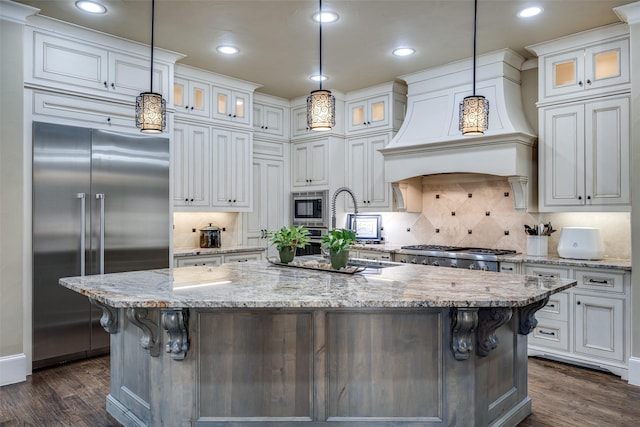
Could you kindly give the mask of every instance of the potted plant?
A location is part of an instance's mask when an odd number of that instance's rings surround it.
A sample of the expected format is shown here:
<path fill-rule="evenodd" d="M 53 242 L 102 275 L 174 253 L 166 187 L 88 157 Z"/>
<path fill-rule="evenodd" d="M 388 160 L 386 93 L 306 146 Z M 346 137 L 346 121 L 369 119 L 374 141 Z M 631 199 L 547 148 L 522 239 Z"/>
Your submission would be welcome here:
<path fill-rule="evenodd" d="M 290 262 L 294 259 L 296 248 L 304 248 L 309 242 L 309 232 L 305 226 L 291 226 L 289 227 L 283 227 L 277 231 L 270 231 L 267 234 L 272 244 L 275 245 L 279 253 L 280 262 L 286 264 Z"/>
<path fill-rule="evenodd" d="M 356 235 L 353 231 L 345 229 L 335 229 L 330 231 L 322 237 L 321 243 L 328 252 L 329 252 L 332 269 L 338 269 L 346 267 L 349 255 L 349 250 L 348 248 L 356 242 Z"/>

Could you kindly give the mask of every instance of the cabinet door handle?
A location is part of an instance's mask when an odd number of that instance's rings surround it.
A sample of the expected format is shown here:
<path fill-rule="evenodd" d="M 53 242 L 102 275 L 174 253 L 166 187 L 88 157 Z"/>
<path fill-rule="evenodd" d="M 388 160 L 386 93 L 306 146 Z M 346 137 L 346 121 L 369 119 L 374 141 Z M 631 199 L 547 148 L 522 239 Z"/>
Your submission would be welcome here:
<path fill-rule="evenodd" d="M 601 280 L 595 279 L 589 279 L 589 283 L 602 284 L 608 284 L 609 282 L 609 281 L 605 279 Z"/>
<path fill-rule="evenodd" d="M 546 305 L 548 308 L 555 308 L 555 304 L 549 303 Z"/>
<path fill-rule="evenodd" d="M 539 333 L 543 335 L 554 336 L 555 336 L 555 333 L 554 332 L 550 332 L 540 329 L 539 328 Z"/>
<path fill-rule="evenodd" d="M 500 269 L 507 271 L 512 271 L 514 270 L 513 267 L 503 267 Z"/>

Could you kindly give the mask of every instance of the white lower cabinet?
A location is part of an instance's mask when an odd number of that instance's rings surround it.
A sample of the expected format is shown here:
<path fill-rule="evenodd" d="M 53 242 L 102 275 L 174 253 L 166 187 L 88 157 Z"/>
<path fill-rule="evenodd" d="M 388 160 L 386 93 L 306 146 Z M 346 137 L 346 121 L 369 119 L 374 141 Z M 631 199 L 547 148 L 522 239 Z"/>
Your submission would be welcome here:
<path fill-rule="evenodd" d="M 285 177 L 284 160 L 278 159 L 255 157 L 253 161 L 253 211 L 244 214 L 243 222 L 247 245 L 267 248 L 267 256 L 277 256 L 277 251 L 275 246 L 269 244 L 267 232 L 277 230 L 284 226 L 286 218 L 285 185 Z"/>
<path fill-rule="evenodd" d="M 385 261 L 392 261 L 392 256 L 390 252 L 386 252 L 367 250 L 350 250 L 351 257 L 355 258 L 359 258 L 372 260 Z"/>
<path fill-rule="evenodd" d="M 254 252 L 245 252 L 215 255 L 199 255 L 180 257 L 174 257 L 174 267 L 201 266 L 218 266 L 224 263 L 241 262 L 246 262 L 250 260 L 261 260 L 263 257 L 263 251 L 258 251 Z"/>
<path fill-rule="evenodd" d="M 196 256 L 182 257 L 175 258 L 174 264 L 176 267 L 199 266 L 217 266 L 223 263 L 222 259 L 223 259 L 222 255 L 213 256 L 207 255 L 200 256 Z"/>
<path fill-rule="evenodd" d="M 630 273 L 622 270 L 573 267 L 558 267 L 524 263 L 522 272 L 527 275 L 572 278 L 578 280 L 578 285 L 568 290 L 551 296 L 546 305 L 535 314 L 538 324 L 528 338 L 530 355 L 554 357 L 578 364 L 606 369 L 626 379 L 628 375 L 627 362 L 630 350 L 630 313 L 626 312 L 630 298 Z"/>

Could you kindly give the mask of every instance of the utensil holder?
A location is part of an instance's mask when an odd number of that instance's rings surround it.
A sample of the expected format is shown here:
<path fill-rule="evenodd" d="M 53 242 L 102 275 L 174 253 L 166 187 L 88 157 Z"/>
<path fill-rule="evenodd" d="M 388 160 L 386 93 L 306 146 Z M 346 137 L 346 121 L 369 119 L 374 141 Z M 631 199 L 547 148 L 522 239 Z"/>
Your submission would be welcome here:
<path fill-rule="evenodd" d="M 529 235 L 527 238 L 527 255 L 534 256 L 548 256 L 548 236 Z"/>

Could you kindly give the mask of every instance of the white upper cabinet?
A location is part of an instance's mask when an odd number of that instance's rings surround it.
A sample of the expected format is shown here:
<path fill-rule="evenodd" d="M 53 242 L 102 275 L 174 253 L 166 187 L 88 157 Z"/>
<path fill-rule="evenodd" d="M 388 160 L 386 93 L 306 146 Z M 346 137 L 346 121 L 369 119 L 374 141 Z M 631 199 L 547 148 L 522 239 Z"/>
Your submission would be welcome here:
<path fill-rule="evenodd" d="M 628 26 L 621 24 L 615 24 L 528 47 L 539 56 L 540 77 L 539 94 L 539 104 L 566 101 L 609 94 L 617 92 L 630 90 L 630 75 Z"/>
<path fill-rule="evenodd" d="M 212 118 L 236 124 L 249 125 L 251 121 L 252 100 L 249 92 L 231 89 L 218 86 L 214 86 L 213 91 L 213 111 Z"/>
<path fill-rule="evenodd" d="M 176 121 L 174 127 L 172 146 L 172 169 L 173 201 L 174 207 L 188 207 L 198 211 L 203 207 L 210 207 L 210 186 L 212 165 L 211 160 L 211 150 L 210 127 Z"/>
<path fill-rule="evenodd" d="M 291 134 L 292 138 L 308 135 L 311 132 L 308 126 L 307 117 L 307 109 L 306 105 L 292 108 L 291 113 L 291 119 L 292 125 Z"/>
<path fill-rule="evenodd" d="M 347 186 L 353 190 L 356 195 L 359 211 L 373 210 L 377 211 L 386 210 L 391 210 L 391 185 L 385 182 L 384 167 L 384 157 L 378 150 L 385 147 L 389 141 L 389 134 L 385 134 L 369 137 L 353 138 L 348 141 L 346 158 Z M 353 210 L 351 198 L 346 198 L 347 210 Z"/>
<path fill-rule="evenodd" d="M 353 131 L 365 129 L 370 129 L 380 127 L 385 127 L 389 125 L 389 95 L 383 95 L 369 99 L 347 102 L 347 110 L 349 115 L 349 119 L 347 123 L 347 127 L 348 131 Z"/>
<path fill-rule="evenodd" d="M 628 96 L 602 98 L 586 103 L 577 103 L 540 108 L 540 122 L 544 125 L 540 133 L 540 211 L 575 211 L 630 210 L 630 113 Z"/>
<path fill-rule="evenodd" d="M 180 77 L 176 76 L 174 80 L 174 105 L 176 110 L 176 114 L 183 115 L 189 115 L 210 118 L 210 100 L 211 88 L 209 83 Z"/>
<path fill-rule="evenodd" d="M 254 101 L 253 108 L 253 126 L 255 131 L 266 134 L 281 137 L 285 137 L 285 110 L 283 107 L 261 104 Z"/>
<path fill-rule="evenodd" d="M 150 61 L 147 56 L 134 51 L 125 51 L 129 46 L 119 39 L 108 47 L 88 41 L 80 34 L 76 37 L 70 35 L 52 34 L 39 30 L 35 30 L 26 33 L 31 39 L 29 44 L 33 46 L 33 63 L 26 66 L 32 70 L 25 75 L 27 84 L 57 88 L 65 88 L 74 93 L 86 94 L 86 89 L 97 96 L 129 99 L 150 90 Z M 169 85 L 173 78 L 173 64 L 154 59 L 153 91 L 162 94 L 170 105 L 172 101 L 172 95 L 169 91 Z"/>
<path fill-rule="evenodd" d="M 316 140 L 291 143 L 292 183 L 292 187 L 298 189 L 302 187 L 308 187 L 327 186 L 329 183 L 329 167 L 330 145 L 329 138 L 323 138 Z"/>
<path fill-rule="evenodd" d="M 406 100 L 407 86 L 397 81 L 349 93 L 346 95 L 345 110 L 346 134 L 351 134 L 372 131 L 398 130 L 402 124 L 406 110 Z"/>
<path fill-rule="evenodd" d="M 252 206 L 251 190 L 252 180 L 252 137 L 250 132 L 233 131 L 214 129 L 212 145 L 212 189 L 211 206 L 219 211 L 246 212 L 251 210 Z"/>

